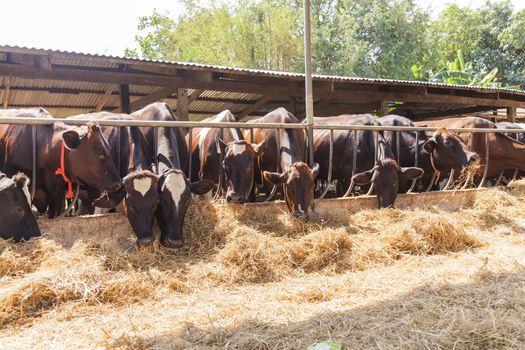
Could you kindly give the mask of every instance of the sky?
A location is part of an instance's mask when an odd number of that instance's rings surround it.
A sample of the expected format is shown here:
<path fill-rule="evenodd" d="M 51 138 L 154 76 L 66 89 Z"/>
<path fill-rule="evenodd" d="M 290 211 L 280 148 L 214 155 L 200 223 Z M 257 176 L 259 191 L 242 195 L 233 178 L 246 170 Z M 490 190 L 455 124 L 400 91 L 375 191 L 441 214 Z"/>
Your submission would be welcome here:
<path fill-rule="evenodd" d="M 166 11 L 175 16 L 181 13 L 182 7 L 179 0 L 46 0 L 11 0 L 2 2 L 2 15 L 0 19 L 0 44 L 4 44 L 32 47 L 114 55 L 123 55 L 124 48 L 135 48 L 135 39 L 139 17 L 151 14 L 155 10 Z M 464 6 L 478 7 L 483 4 L 485 0 L 415 0 L 422 8 L 431 8 L 433 16 L 439 13 L 447 4 L 454 3 Z M 525 9 L 525 0 L 511 0 L 517 10 Z"/>

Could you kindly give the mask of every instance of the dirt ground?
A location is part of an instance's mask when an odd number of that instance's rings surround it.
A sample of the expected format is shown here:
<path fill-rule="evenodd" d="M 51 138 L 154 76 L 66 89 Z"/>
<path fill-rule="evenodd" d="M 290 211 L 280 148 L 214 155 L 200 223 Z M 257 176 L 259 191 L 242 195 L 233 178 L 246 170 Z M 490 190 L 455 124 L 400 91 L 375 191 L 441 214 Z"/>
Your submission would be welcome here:
<path fill-rule="evenodd" d="M 159 247 L 137 250 L 132 243 L 113 240 L 79 241 L 72 246 L 64 244 L 52 234 L 21 244 L 0 241 L 0 349 L 71 349 L 76 348 L 147 349 L 304 349 L 316 341 L 331 340 L 342 344 L 344 349 L 492 349 L 525 348 L 525 192 L 522 186 L 509 189 L 491 189 L 478 195 L 473 206 L 453 212 L 445 212 L 433 207 L 415 210 L 368 210 L 343 217 L 329 217 L 306 224 L 298 223 L 286 214 L 246 216 L 235 207 L 198 201 L 191 207 L 185 227 L 187 244 L 183 249 L 171 250 Z"/>

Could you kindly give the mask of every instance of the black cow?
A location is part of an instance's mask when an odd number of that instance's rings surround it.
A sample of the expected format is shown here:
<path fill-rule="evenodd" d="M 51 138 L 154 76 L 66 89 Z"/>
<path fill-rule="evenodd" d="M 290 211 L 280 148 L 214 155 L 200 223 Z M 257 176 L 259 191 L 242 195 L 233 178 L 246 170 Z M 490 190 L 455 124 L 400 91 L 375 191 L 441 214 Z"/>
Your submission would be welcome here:
<path fill-rule="evenodd" d="M 16 241 L 27 240 L 33 237 L 40 236 L 41 234 L 31 208 L 31 200 L 28 188 L 29 180 L 26 176 L 20 173 L 10 178 L 0 172 L 0 237 L 4 239 L 13 239 Z"/>
<path fill-rule="evenodd" d="M 394 159 L 394 155 L 384 137 L 383 132 L 363 131 L 357 131 L 354 138 L 354 132 L 347 130 L 334 130 L 333 137 L 333 149 L 332 180 L 337 180 L 337 196 L 343 195 L 349 187 L 352 181 L 357 185 L 366 185 L 373 183 L 376 189 L 379 208 L 389 207 L 393 205 L 397 196 L 399 183 L 408 180 L 420 177 L 423 173 L 422 168 L 410 167 L 399 167 Z M 319 181 L 328 181 L 330 138 L 330 130 L 314 129 L 314 160 L 320 164 Z M 333 117 L 314 118 L 315 124 L 380 126 L 379 122 L 370 115 L 364 114 L 360 115 L 344 115 Z M 356 169 L 353 169 L 353 161 L 354 147 L 356 147 Z"/>

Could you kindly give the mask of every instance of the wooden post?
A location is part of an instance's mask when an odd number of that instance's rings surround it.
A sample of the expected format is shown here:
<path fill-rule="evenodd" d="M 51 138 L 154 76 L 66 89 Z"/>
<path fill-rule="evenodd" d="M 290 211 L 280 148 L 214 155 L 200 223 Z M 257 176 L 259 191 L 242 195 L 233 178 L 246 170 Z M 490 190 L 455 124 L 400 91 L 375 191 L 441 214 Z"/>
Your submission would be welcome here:
<path fill-rule="evenodd" d="M 515 107 L 510 107 L 508 108 L 507 109 L 507 121 L 510 122 L 515 123 L 516 121 L 516 119 L 517 111 Z"/>
<path fill-rule="evenodd" d="M 291 96 L 289 97 L 290 101 L 290 112 L 294 115 L 298 114 L 297 113 L 297 100 L 295 96 Z"/>
<path fill-rule="evenodd" d="M 6 109 L 8 108 L 9 97 L 10 91 L 10 85 L 11 81 L 10 77 L 7 77 L 5 83 L 5 92 L 4 90 L 2 105 L 3 103 L 3 108 Z"/>
<path fill-rule="evenodd" d="M 131 113 L 130 107 L 129 86 L 130 85 L 124 84 L 120 84 L 119 87 L 120 107 L 120 111 L 127 114 Z"/>
<path fill-rule="evenodd" d="M 378 117 L 382 117 L 388 115 L 389 111 L 388 103 L 385 101 L 379 101 L 379 105 L 377 111 L 377 113 Z"/>
<path fill-rule="evenodd" d="M 183 121 L 187 121 L 189 120 L 188 115 L 188 94 L 187 89 L 183 88 L 178 88 L 177 91 L 177 106 L 176 113 L 177 119 Z"/>

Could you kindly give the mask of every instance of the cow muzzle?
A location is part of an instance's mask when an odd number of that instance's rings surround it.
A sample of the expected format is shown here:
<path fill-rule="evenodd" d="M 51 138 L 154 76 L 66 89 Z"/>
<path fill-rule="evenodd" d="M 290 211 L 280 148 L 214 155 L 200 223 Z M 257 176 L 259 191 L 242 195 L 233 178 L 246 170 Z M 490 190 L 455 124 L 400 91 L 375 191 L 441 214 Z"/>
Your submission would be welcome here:
<path fill-rule="evenodd" d="M 308 214 L 301 210 L 296 210 L 293 214 L 294 217 L 302 221 L 306 221 L 305 222 L 309 220 L 309 216 Z"/>
<path fill-rule="evenodd" d="M 479 161 L 480 161 L 481 158 L 477 153 L 473 152 L 468 152 L 467 155 L 467 165 L 470 165 L 475 163 Z"/>
<path fill-rule="evenodd" d="M 179 248 L 183 246 L 183 240 L 180 240 L 167 238 L 161 241 L 162 245 L 169 248 Z"/>
<path fill-rule="evenodd" d="M 154 239 L 154 236 L 148 236 L 150 237 L 137 238 L 137 240 L 136 242 L 139 247 L 144 247 L 149 246 L 153 243 Z"/>
<path fill-rule="evenodd" d="M 232 203 L 240 204 L 244 203 L 244 197 L 240 194 L 233 192 L 228 192 L 226 196 L 226 198 L 227 202 Z"/>

